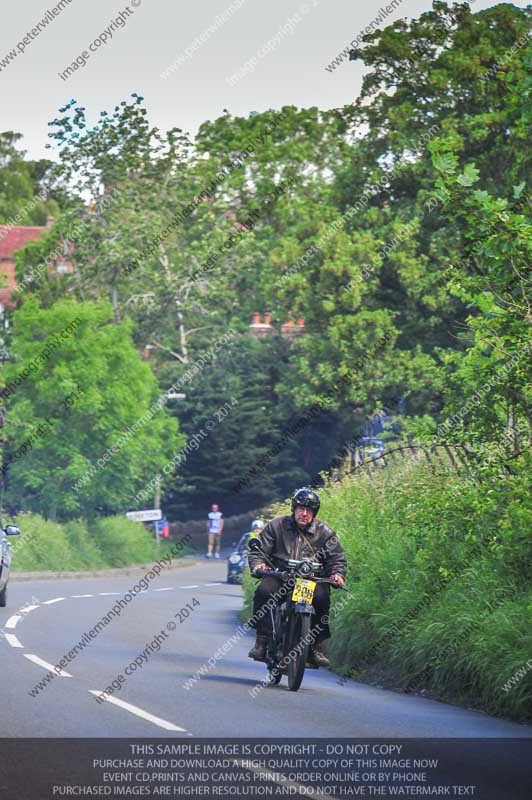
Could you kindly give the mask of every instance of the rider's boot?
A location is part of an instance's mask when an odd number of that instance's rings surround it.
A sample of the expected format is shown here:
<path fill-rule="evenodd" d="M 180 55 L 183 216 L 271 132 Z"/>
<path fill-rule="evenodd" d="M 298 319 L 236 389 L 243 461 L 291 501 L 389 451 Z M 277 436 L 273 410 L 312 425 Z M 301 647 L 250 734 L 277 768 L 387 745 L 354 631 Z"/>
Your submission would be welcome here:
<path fill-rule="evenodd" d="M 323 650 L 323 646 L 321 642 L 318 642 L 311 645 L 308 659 L 310 663 L 318 667 L 329 667 L 330 663 Z"/>
<path fill-rule="evenodd" d="M 248 655 L 251 658 L 258 661 L 265 661 L 266 655 L 266 651 L 268 636 L 257 633 L 256 636 L 256 641 L 254 647 L 250 651 Z"/>

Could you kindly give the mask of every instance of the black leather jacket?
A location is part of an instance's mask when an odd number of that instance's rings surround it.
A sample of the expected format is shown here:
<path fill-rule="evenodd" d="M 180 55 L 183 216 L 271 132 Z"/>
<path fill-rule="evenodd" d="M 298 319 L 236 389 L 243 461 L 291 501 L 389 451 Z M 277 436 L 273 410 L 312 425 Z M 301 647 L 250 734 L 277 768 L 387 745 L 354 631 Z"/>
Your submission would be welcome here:
<path fill-rule="evenodd" d="M 291 515 L 276 517 L 265 526 L 258 538 L 261 543 L 263 552 L 269 557 L 278 568 L 283 566 L 282 560 L 307 558 L 322 564 L 322 574 L 327 577 L 337 573 L 345 577 L 347 569 L 347 559 L 338 539 L 332 528 L 322 521 L 314 518 L 305 531 L 301 532 Z M 250 551 L 248 555 L 249 566 L 251 571 L 263 560 L 259 554 Z"/>

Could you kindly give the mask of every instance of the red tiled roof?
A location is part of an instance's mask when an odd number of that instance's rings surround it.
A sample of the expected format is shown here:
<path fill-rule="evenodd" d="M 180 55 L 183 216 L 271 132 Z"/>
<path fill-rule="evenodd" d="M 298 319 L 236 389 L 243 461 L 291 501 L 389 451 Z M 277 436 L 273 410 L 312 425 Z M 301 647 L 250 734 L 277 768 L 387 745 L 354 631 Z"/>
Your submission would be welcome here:
<path fill-rule="evenodd" d="M 11 289 L 5 288 L 0 288 L 0 305 L 5 306 L 9 306 L 14 307 L 14 304 L 11 298 L 13 293 Z"/>
<path fill-rule="evenodd" d="M 30 241 L 39 239 L 47 229 L 46 227 L 34 226 L 4 226 L 0 225 L 0 260 L 13 260 L 13 255 L 15 251 L 22 247 Z"/>

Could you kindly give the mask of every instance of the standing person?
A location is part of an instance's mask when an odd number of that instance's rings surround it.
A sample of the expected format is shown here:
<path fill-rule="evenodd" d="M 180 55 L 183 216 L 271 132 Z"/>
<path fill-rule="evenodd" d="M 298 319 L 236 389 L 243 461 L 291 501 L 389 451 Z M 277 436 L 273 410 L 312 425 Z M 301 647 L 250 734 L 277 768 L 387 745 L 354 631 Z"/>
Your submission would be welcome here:
<path fill-rule="evenodd" d="M 344 585 L 347 568 L 347 559 L 338 539 L 331 527 L 316 518 L 320 508 L 319 494 L 307 487 L 301 487 L 291 498 L 291 515 L 277 517 L 267 524 L 259 536 L 263 554 L 271 560 L 276 568 L 282 569 L 285 562 L 290 559 L 308 559 L 319 562 L 322 566 L 322 576 L 331 578 L 339 587 Z M 280 579 L 270 576 L 263 576 L 255 592 L 253 617 L 256 621 L 256 642 L 248 656 L 260 662 L 265 660 L 267 642 L 272 630 L 271 614 L 262 612 L 274 594 L 279 600 L 286 596 L 287 590 Z M 323 583 L 316 586 L 313 602 L 315 613 L 312 619 L 312 626 L 318 626 L 318 632 L 310 647 L 309 662 L 319 667 L 328 667 L 330 663 L 323 650 L 323 641 L 330 637 L 328 614 L 330 603 L 330 585 Z M 259 554 L 250 551 L 247 556 L 252 577 L 256 569 L 269 569 Z"/>
<path fill-rule="evenodd" d="M 208 535 L 208 549 L 206 555 L 207 558 L 212 558 L 214 549 L 214 557 L 218 559 L 220 558 L 221 539 L 224 526 L 224 520 L 217 504 L 213 504 L 211 512 L 208 515 L 207 527 Z"/>

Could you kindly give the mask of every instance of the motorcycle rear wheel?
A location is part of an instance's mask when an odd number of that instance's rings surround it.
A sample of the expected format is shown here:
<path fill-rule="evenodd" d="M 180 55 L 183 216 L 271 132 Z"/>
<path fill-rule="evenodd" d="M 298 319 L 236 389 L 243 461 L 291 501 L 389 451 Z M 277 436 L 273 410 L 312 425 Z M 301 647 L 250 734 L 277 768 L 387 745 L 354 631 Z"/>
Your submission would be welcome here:
<path fill-rule="evenodd" d="M 290 691 L 296 691 L 300 688 L 304 674 L 309 651 L 309 644 L 302 645 L 301 642 L 308 638 L 310 627 L 310 615 L 302 614 L 293 614 L 291 618 L 287 635 L 287 650 L 289 654 L 296 650 L 293 656 L 289 658 L 288 667 L 288 685 Z"/>

